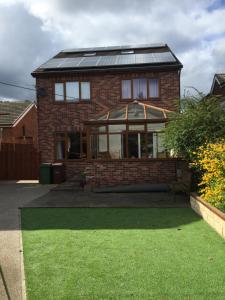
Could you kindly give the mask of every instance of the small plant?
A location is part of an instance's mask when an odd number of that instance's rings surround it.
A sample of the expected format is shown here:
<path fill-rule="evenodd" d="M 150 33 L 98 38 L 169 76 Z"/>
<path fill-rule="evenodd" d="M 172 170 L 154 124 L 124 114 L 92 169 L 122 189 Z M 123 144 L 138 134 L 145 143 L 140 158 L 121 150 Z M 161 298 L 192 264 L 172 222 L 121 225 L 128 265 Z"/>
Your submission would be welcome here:
<path fill-rule="evenodd" d="M 204 146 L 199 146 L 198 151 L 193 153 L 197 158 L 194 165 L 200 168 L 203 172 L 202 178 L 199 184 L 201 196 L 208 202 L 214 206 L 224 211 L 225 211 L 225 140 L 221 140 L 220 142 L 214 143 L 210 143 Z"/>
<path fill-rule="evenodd" d="M 85 172 L 80 172 L 80 177 L 79 175 L 80 179 L 80 186 L 82 189 L 83 191 L 86 183 L 86 176 Z"/>

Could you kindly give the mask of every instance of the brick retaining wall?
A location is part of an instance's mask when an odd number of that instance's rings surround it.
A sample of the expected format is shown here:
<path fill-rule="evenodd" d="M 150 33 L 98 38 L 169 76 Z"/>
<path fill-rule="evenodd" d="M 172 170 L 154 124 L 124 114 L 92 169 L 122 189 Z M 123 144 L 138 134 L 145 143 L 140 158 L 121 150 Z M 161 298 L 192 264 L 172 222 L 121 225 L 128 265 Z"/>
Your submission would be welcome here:
<path fill-rule="evenodd" d="M 214 207 L 213 207 L 202 199 L 194 194 L 191 194 L 190 201 L 192 209 L 198 214 L 215 230 L 224 238 L 225 238 L 225 213 L 222 212 Z"/>
<path fill-rule="evenodd" d="M 182 168 L 188 164 L 184 161 L 173 159 L 154 159 L 152 160 L 107 160 L 77 161 L 71 161 L 65 163 L 66 167 L 66 176 L 68 181 L 73 180 L 79 177 L 80 172 L 85 172 L 89 181 L 93 183 L 95 187 L 104 186 L 111 186 L 124 184 L 145 183 L 170 183 L 177 180 L 176 173 L 177 167 Z"/>

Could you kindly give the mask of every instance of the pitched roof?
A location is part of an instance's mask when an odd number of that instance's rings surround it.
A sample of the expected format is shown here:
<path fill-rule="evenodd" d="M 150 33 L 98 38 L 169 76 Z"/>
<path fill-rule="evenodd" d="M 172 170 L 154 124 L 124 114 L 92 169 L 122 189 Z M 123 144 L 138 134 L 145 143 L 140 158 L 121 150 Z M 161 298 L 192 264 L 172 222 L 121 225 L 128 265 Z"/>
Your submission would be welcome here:
<path fill-rule="evenodd" d="M 219 86 L 221 88 L 225 86 L 225 73 L 216 73 L 214 76 L 210 91 L 210 94 L 212 94 L 214 90 L 214 89 L 216 82 Z"/>
<path fill-rule="evenodd" d="M 33 103 L 26 101 L 28 102 L 9 102 L 4 101 L 0 102 L 0 127 L 9 127 L 13 126 L 16 121 L 32 106 L 34 105 Z"/>
<path fill-rule="evenodd" d="M 218 84 L 222 86 L 224 83 L 225 85 L 225 73 L 221 73 L 223 74 L 215 74 L 215 77 L 218 83 Z"/>
<path fill-rule="evenodd" d="M 85 71 L 92 71 L 108 69 L 128 69 L 152 67 L 169 67 L 182 68 L 182 64 L 180 62 L 168 46 L 167 44 L 151 44 L 137 45 L 121 46 L 86 48 L 67 49 L 62 51 L 41 66 L 31 74 L 35 76 L 36 74 L 53 72 L 72 71 L 80 72 Z"/>
<path fill-rule="evenodd" d="M 157 119 L 161 120 L 169 118 L 169 117 L 172 112 L 172 111 L 165 109 L 160 108 L 155 106 L 143 103 L 136 100 L 132 102 L 127 104 L 126 104 L 121 107 L 107 111 L 105 114 L 100 114 L 97 118 L 89 120 L 85 123 L 90 123 L 94 122 L 95 123 L 100 121 L 100 123 L 106 121 L 116 121 L 139 120 L 157 120 Z"/>

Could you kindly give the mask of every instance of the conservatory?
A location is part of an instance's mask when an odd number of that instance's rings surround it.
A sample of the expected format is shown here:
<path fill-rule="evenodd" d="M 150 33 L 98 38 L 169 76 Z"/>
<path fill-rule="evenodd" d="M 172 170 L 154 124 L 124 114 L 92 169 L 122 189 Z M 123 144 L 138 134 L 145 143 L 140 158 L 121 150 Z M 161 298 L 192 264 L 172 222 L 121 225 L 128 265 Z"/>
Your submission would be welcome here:
<path fill-rule="evenodd" d="M 129 159 L 166 158 L 167 154 L 163 145 L 163 139 L 164 131 L 169 115 L 171 111 L 136 101 L 126 104 L 126 105 L 117 109 L 111 110 L 95 119 L 91 120 L 85 122 L 86 133 L 85 136 L 86 143 L 82 142 L 86 149 L 85 157 L 88 159 Z"/>

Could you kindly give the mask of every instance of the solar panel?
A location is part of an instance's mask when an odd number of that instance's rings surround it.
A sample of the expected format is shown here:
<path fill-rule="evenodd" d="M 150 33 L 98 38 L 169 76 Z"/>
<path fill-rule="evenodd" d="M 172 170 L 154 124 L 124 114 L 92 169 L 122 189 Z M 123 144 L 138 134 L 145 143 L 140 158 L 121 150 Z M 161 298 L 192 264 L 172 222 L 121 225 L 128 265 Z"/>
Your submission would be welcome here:
<path fill-rule="evenodd" d="M 110 51 L 115 50 L 132 49 L 136 49 L 153 48 L 163 47 L 167 46 L 163 43 L 153 43 L 151 44 L 140 44 L 132 45 L 114 46 L 103 47 L 85 48 L 81 48 L 65 49 L 61 52 L 68 53 L 77 53 L 81 52 L 98 51 Z"/>
<path fill-rule="evenodd" d="M 92 66 L 96 66 L 97 63 L 100 57 L 94 56 L 96 57 L 83 57 L 83 58 L 79 64 L 78 65 L 79 67 Z"/>
<path fill-rule="evenodd" d="M 83 57 L 77 57 L 73 58 L 68 58 L 59 65 L 57 66 L 63 68 L 76 67 L 80 64 L 83 59 Z"/>
<path fill-rule="evenodd" d="M 100 59 L 98 63 L 98 66 L 105 66 L 114 65 L 116 64 L 117 56 L 100 56 Z"/>
<path fill-rule="evenodd" d="M 104 56 L 82 57 L 84 56 L 69 58 L 54 58 L 43 64 L 40 68 L 46 69 L 69 68 L 97 67 L 98 66 L 107 66 L 130 65 L 152 64 L 159 63 L 170 63 L 177 62 L 171 52 L 159 52 L 157 53 L 146 53 L 138 54 L 114 55 Z"/>
<path fill-rule="evenodd" d="M 119 65 L 134 64 L 135 64 L 135 54 L 131 54 L 127 55 L 118 55 L 118 57 L 117 64 Z"/>

